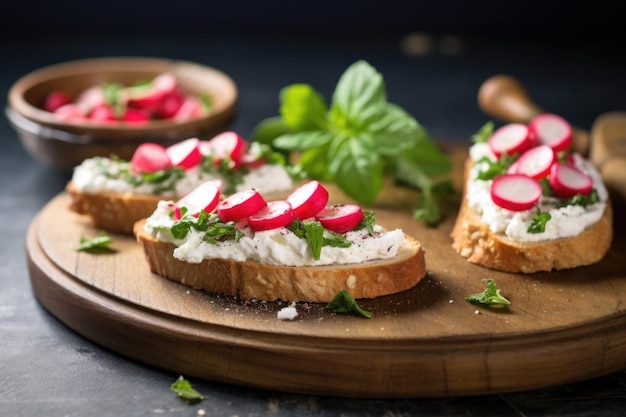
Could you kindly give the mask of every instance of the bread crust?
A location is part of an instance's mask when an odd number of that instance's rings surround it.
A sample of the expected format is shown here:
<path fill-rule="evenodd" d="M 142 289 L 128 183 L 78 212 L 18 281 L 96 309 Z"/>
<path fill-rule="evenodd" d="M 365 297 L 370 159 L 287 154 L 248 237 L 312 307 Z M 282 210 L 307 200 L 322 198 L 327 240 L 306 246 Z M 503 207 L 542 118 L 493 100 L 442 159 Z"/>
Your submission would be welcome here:
<path fill-rule="evenodd" d="M 77 189 L 70 180 L 66 186 L 66 191 L 71 196 L 71 200 L 69 208 L 76 213 L 89 216 L 94 227 L 111 232 L 132 235 L 134 223 L 138 220 L 149 216 L 153 213 L 162 197 L 154 195 L 146 195 L 126 193 L 122 194 L 118 193 L 84 193 Z"/>
<path fill-rule="evenodd" d="M 606 208 L 600 220 L 587 228 L 577 236 L 546 241 L 529 243 L 515 241 L 501 234 L 494 233 L 482 222 L 477 214 L 469 208 L 467 196 L 467 184 L 470 170 L 473 163 L 469 158 L 465 163 L 464 180 L 464 188 L 461 206 L 451 233 L 452 247 L 462 256 L 472 263 L 496 270 L 517 273 L 531 273 L 567 269 L 599 262 L 609 250 L 612 241 L 613 231 L 613 216 L 611 202 L 607 201 Z"/>
<path fill-rule="evenodd" d="M 330 302 L 339 291 L 346 290 L 356 299 L 377 297 L 404 291 L 416 285 L 426 274 L 424 250 L 418 241 L 405 234 L 407 242 L 393 259 L 372 261 L 357 264 L 310 267 L 277 266 L 251 261 L 242 262 L 226 259 L 204 259 L 199 265 L 175 259 L 173 255 L 175 245 L 157 240 L 144 231 L 145 218 L 134 224 L 134 233 L 139 244 L 143 250 L 151 272 L 195 289 L 200 289 L 208 292 L 245 299 L 321 302 Z"/>

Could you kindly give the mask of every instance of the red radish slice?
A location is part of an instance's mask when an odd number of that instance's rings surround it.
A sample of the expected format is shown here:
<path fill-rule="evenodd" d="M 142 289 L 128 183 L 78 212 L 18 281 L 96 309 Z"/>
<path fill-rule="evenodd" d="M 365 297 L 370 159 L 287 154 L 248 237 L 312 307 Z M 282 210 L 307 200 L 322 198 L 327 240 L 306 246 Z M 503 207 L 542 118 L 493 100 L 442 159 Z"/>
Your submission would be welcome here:
<path fill-rule="evenodd" d="M 61 120 L 66 121 L 71 121 L 88 120 L 87 115 L 83 109 L 79 106 L 73 103 L 69 103 L 61 106 L 54 111 L 54 115 Z"/>
<path fill-rule="evenodd" d="M 553 149 L 546 145 L 540 145 L 525 151 L 515 163 L 516 167 L 515 173 L 523 174 L 537 180 L 546 177 L 550 172 L 550 168 L 557 160 L 557 156 Z"/>
<path fill-rule="evenodd" d="M 324 228 L 337 233 L 344 233 L 353 229 L 363 220 L 364 216 L 360 206 L 352 204 L 343 204 L 326 207 L 317 214 L 316 219 L 321 223 Z"/>
<path fill-rule="evenodd" d="M 113 109 L 108 105 L 103 104 L 95 107 L 91 112 L 89 116 L 89 120 L 100 122 L 109 122 L 118 120 Z"/>
<path fill-rule="evenodd" d="M 491 187 L 491 197 L 493 202 L 500 207 L 513 211 L 523 211 L 532 208 L 539 200 L 542 194 L 542 188 L 538 181 L 522 174 L 506 174 L 496 177 L 493 181 Z"/>
<path fill-rule="evenodd" d="M 156 108 L 166 95 L 173 93 L 177 87 L 177 82 L 174 75 L 167 73 L 163 73 L 158 75 L 148 84 L 133 86 L 126 88 L 121 94 L 126 96 L 128 105 L 131 106 L 143 109 L 145 108 L 152 109 Z"/>
<path fill-rule="evenodd" d="M 205 112 L 205 108 L 201 101 L 197 98 L 193 96 L 186 96 L 183 100 L 178 110 L 172 118 L 177 121 L 186 121 L 204 116 Z"/>
<path fill-rule="evenodd" d="M 155 110 L 156 114 L 163 119 L 168 119 L 173 118 L 180 109 L 184 101 L 184 95 L 180 90 L 176 89 L 171 93 L 166 95 L 158 104 Z"/>
<path fill-rule="evenodd" d="M 139 145 L 135 151 L 130 162 L 132 169 L 137 172 L 153 172 L 166 169 L 171 168 L 172 164 L 169 156 L 165 148 L 161 145 L 154 143 L 144 143 Z"/>
<path fill-rule="evenodd" d="M 191 138 L 169 146 L 166 150 L 170 158 L 173 165 L 182 167 L 185 169 L 189 169 L 197 165 L 201 162 L 202 156 L 199 149 L 200 140 L 197 138 Z"/>
<path fill-rule="evenodd" d="M 493 132 L 488 141 L 488 145 L 495 156 L 499 158 L 503 154 L 505 153 L 509 155 L 523 152 L 530 148 L 532 145 L 527 126 L 520 123 L 510 123 L 499 128 Z"/>
<path fill-rule="evenodd" d="M 104 90 L 101 85 L 97 85 L 88 88 L 84 90 L 79 94 L 74 103 L 83 109 L 86 113 L 90 113 L 94 108 L 98 106 L 107 104 L 105 95 Z"/>
<path fill-rule="evenodd" d="M 329 192 L 317 181 L 310 181 L 299 187 L 290 194 L 286 199 L 291 205 L 296 217 L 302 220 L 303 219 L 314 217 L 324 208 L 325 208 L 329 198 Z"/>
<path fill-rule="evenodd" d="M 151 116 L 142 110 L 127 108 L 123 116 L 123 120 L 129 123 L 142 124 L 148 122 Z"/>
<path fill-rule="evenodd" d="M 554 114 L 541 114 L 532 119 L 528 125 L 531 136 L 535 137 L 539 144 L 550 146 L 556 152 L 563 151 L 569 148 L 572 142 L 572 130 L 570 125 L 566 120 L 559 116 Z"/>
<path fill-rule="evenodd" d="M 217 208 L 217 212 L 221 220 L 225 222 L 232 221 L 238 221 L 249 217 L 255 214 L 267 205 L 265 200 L 260 193 L 254 189 L 248 189 L 231 195 L 220 203 Z"/>
<path fill-rule="evenodd" d="M 248 218 L 248 224 L 253 231 L 262 231 L 275 229 L 289 225 L 295 218 L 294 212 L 290 203 L 284 200 L 276 200 L 267 203 L 267 205 L 256 213 Z"/>
<path fill-rule="evenodd" d="M 234 162 L 235 166 L 239 166 L 239 165 L 247 147 L 245 140 L 241 136 L 236 133 L 231 131 L 227 131 L 219 134 L 203 144 L 201 151 L 206 155 L 211 155 L 214 157 L 216 164 L 220 164 L 225 159 L 229 159 Z"/>
<path fill-rule="evenodd" d="M 175 218 L 180 220 L 182 207 L 186 207 L 188 213 L 196 217 L 203 211 L 210 213 L 215 210 L 220 200 L 220 195 L 219 182 L 212 181 L 204 182 L 188 194 L 180 199 L 175 204 Z"/>
<path fill-rule="evenodd" d="M 592 190 L 593 182 L 589 175 L 572 165 L 565 163 L 557 163 L 552 166 L 549 178 L 549 182 L 556 195 L 561 198 L 568 198 L 578 194 L 587 194 Z"/>
<path fill-rule="evenodd" d="M 66 93 L 62 91 L 53 91 L 47 95 L 43 106 L 44 110 L 50 112 L 54 112 L 60 107 L 67 104 L 71 103 L 72 101 L 71 97 Z"/>

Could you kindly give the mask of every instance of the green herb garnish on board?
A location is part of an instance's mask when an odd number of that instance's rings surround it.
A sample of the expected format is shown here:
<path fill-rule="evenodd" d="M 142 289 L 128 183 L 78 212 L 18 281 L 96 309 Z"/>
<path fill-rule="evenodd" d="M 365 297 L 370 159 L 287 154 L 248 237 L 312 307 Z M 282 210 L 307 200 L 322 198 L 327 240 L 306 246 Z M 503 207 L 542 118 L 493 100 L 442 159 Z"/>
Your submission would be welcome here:
<path fill-rule="evenodd" d="M 485 305 L 495 307 L 501 307 L 512 303 L 502 295 L 500 289 L 497 288 L 495 282 L 491 279 L 487 279 L 487 287 L 483 292 L 475 294 L 470 295 L 464 299 L 474 304 L 478 304 Z"/>
<path fill-rule="evenodd" d="M 204 396 L 194 389 L 189 381 L 187 380 L 181 375 L 171 386 L 170 389 L 176 393 L 178 397 L 190 403 L 194 403 L 203 400 Z"/>
<path fill-rule="evenodd" d="M 337 313 L 352 314 L 360 315 L 364 317 L 369 318 L 373 317 L 373 313 L 372 313 L 361 308 L 350 294 L 345 289 L 335 295 L 332 301 L 326 305 L 326 308 L 332 311 Z"/>
<path fill-rule="evenodd" d="M 493 121 L 488 121 L 475 133 L 471 137 L 472 143 L 486 143 L 493 133 L 494 129 L 494 125 Z"/>
<path fill-rule="evenodd" d="M 80 239 L 80 244 L 76 250 L 82 252 L 87 252 L 93 254 L 108 254 L 116 252 L 116 250 L 110 247 L 112 241 L 111 237 L 107 235 L 103 232 L 100 232 L 96 237 L 90 239 L 82 237 Z"/>
<path fill-rule="evenodd" d="M 308 177 L 324 181 L 334 182 L 346 195 L 363 205 L 372 204 L 383 187 L 385 176 L 391 176 L 395 182 L 421 190 L 423 195 L 416 203 L 413 217 L 428 224 L 436 224 L 440 219 L 439 198 L 448 197 L 451 186 L 450 172 L 452 167 L 451 159 L 435 145 L 425 128 L 403 109 L 387 101 L 386 87 L 382 75 L 365 61 L 361 60 L 351 65 L 340 77 L 328 108 L 321 94 L 308 84 L 292 84 L 280 90 L 280 116 L 265 119 L 256 126 L 252 140 L 266 143 L 288 156 L 293 152 L 298 152 L 299 157 L 295 166 Z M 450 184 L 446 188 L 440 184 Z"/>

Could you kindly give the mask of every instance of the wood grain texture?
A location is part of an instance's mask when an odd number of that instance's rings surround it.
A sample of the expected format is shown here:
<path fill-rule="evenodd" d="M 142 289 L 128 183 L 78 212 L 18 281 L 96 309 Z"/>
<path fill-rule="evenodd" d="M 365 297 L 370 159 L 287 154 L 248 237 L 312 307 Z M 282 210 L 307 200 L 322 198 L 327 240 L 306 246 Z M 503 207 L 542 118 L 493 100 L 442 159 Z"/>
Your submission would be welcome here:
<path fill-rule="evenodd" d="M 371 320 L 328 312 L 323 304 L 297 303 L 298 317 L 292 321 L 278 321 L 277 312 L 288 304 L 245 301 L 198 292 L 151 274 L 133 237 L 113 234 L 115 254 L 99 255 L 75 252 L 80 238 L 98 234 L 84 218 L 67 210 L 68 196 L 62 193 L 49 202 L 32 222 L 27 235 L 26 250 L 31 281 L 36 296 L 49 311 L 84 337 L 131 358 L 185 375 L 274 390 L 334 396 L 380 398 L 403 397 L 437 397 L 499 393 L 542 388 L 595 377 L 626 368 L 626 276 L 624 226 L 618 217 L 623 207 L 616 207 L 615 239 L 607 256 L 598 264 L 566 271 L 520 275 L 496 272 L 468 263 L 453 251 L 449 236 L 458 206 L 454 202 L 446 206 L 447 219 L 436 228 L 427 228 L 412 220 L 409 210 L 376 207 L 377 221 L 388 227 L 399 227 L 422 242 L 426 252 L 427 277 L 414 288 L 398 294 L 360 302 L 361 306 L 375 314 Z M 464 301 L 465 296 L 484 290 L 486 277 L 493 279 L 513 305 L 505 309 L 485 309 Z M 464 148 L 453 148 L 459 171 L 466 154 Z"/>

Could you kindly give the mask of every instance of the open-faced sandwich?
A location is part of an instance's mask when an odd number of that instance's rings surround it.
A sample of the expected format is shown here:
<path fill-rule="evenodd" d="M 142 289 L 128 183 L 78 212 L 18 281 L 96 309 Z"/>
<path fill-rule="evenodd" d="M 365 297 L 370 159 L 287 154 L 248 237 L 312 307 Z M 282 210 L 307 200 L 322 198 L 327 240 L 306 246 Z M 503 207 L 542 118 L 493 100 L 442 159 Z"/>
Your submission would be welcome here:
<path fill-rule="evenodd" d="M 337 293 L 346 290 L 355 299 L 376 297 L 395 293 L 414 287 L 425 275 L 424 250 L 419 242 L 399 229 L 387 230 L 375 223 L 374 214 L 354 204 L 328 206 L 328 192 L 318 181 L 309 181 L 300 186 L 285 199 L 267 200 L 256 189 L 249 188 L 221 200 L 218 186 L 208 181 L 178 201 L 161 201 L 152 215 L 135 223 L 134 232 L 153 273 L 196 289 L 246 299 L 321 302 L 331 302 Z"/>
<path fill-rule="evenodd" d="M 608 193 L 599 173 L 590 161 L 578 154 L 569 152 L 572 139 L 571 126 L 562 117 L 552 114 L 541 114 L 527 124 L 511 123 L 496 129 L 485 129 L 475 137 L 465 169 L 463 200 L 451 235 L 454 249 L 469 261 L 492 269 L 518 273 L 528 273 L 566 269 L 596 263 L 605 256 L 612 242 L 612 209 Z"/>
<path fill-rule="evenodd" d="M 159 201 L 165 199 L 179 199 L 206 181 L 220 180 L 222 192 L 228 194 L 253 187 L 267 195 L 286 196 L 293 190 L 294 184 L 285 166 L 283 158 L 264 145 L 254 142 L 249 144 L 237 133 L 229 131 L 220 134 L 209 140 L 191 138 L 166 148 L 156 143 L 144 143 L 138 147 L 130 161 L 112 157 L 95 157 L 87 159 L 74 169 L 73 176 L 65 188 L 71 197 L 70 209 L 80 214 L 89 215 L 95 227 L 112 232 L 132 234 L 133 225 L 137 220 L 148 217 L 155 209 Z"/>

